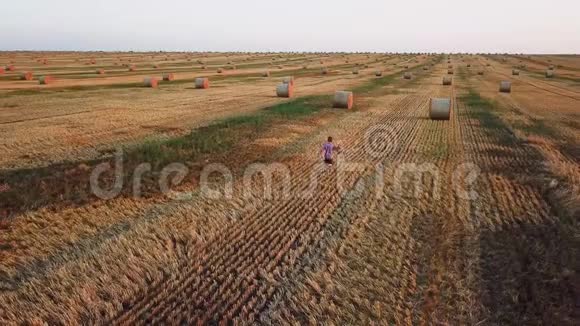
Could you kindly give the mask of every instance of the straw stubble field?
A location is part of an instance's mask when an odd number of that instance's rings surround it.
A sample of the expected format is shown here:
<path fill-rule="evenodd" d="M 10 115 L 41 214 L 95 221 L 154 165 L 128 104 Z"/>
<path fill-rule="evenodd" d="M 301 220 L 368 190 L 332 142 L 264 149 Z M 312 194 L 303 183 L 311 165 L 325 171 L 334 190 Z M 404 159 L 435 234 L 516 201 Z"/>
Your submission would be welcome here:
<path fill-rule="evenodd" d="M 454 55 L 312 54 L 221 54 L 3 53 L 3 61 L 13 61 L 17 70 L 0 76 L 0 131 L 2 135 L 0 245 L 0 319 L 1 323 L 212 324 L 227 322 L 270 324 L 576 324 L 579 292 L 578 227 L 580 172 L 578 162 L 578 111 L 580 58 L 549 56 L 516 57 Z M 90 191 L 90 175 L 102 163 L 118 164 L 114 152 L 123 147 L 122 189 L 112 198 L 103 200 Z M 203 194 L 203 169 L 213 162 L 231 172 L 231 197 L 216 199 Z M 341 147 L 335 167 L 320 163 L 320 145 L 330 134 Z M 449 120 L 429 120 L 430 98 L 449 98 L 453 106 Z M 332 94 L 340 89 L 354 91 L 354 109 L 332 109 Z M 54 75 L 57 81 L 48 85 L 16 79 L 20 69 Z M 276 87 L 284 76 L 295 76 L 295 98 L 276 98 Z M 546 81 L 532 71 L 553 61 L 564 72 Z M 247 168 L 258 163 L 271 169 L 272 182 L 258 173 L 244 179 Z M 145 76 L 156 76 L 161 80 L 158 90 L 139 85 Z M 167 177 L 170 191 L 158 185 L 171 163 L 182 165 Z M 518 60 L 534 62 L 518 76 L 510 76 Z M 101 187 L 112 186 L 116 178 L 113 169 L 102 174 Z M 211 88 L 195 89 L 194 78 L 209 76 Z M 500 80 L 513 81 L 512 93 L 498 93 Z M 453 64 L 453 84 L 441 84 Z M 138 197 L 132 182 L 137 174 L 142 175 Z M 223 178 L 210 177 L 211 187 L 223 187 Z M 174 81 L 162 81 L 161 74 L 174 72 Z M 142 162 L 151 164 L 139 174 Z M 131 72 L 123 64 L 137 66 Z"/>

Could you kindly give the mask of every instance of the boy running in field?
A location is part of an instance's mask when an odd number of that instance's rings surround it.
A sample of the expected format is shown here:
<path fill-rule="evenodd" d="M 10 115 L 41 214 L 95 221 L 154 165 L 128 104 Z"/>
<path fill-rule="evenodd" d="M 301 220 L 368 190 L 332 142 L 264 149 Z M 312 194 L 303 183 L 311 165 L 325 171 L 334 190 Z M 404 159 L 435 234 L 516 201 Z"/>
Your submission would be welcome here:
<path fill-rule="evenodd" d="M 328 141 L 324 143 L 322 149 L 324 163 L 328 164 L 329 165 L 333 165 L 334 163 L 333 156 L 333 152 L 335 149 L 338 153 L 340 151 L 340 147 L 333 144 L 333 140 L 332 137 L 328 137 Z"/>

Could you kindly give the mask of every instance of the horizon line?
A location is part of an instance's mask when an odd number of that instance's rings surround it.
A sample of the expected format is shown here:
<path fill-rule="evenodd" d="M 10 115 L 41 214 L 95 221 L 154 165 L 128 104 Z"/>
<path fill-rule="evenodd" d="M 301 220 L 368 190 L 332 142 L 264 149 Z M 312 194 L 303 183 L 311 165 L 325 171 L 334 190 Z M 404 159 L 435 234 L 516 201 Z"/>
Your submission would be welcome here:
<path fill-rule="evenodd" d="M 539 52 L 493 51 L 455 51 L 451 52 L 431 51 L 363 51 L 341 50 L 328 51 L 320 50 L 227 50 L 164 50 L 145 50 L 141 49 L 137 50 L 126 49 L 108 50 L 96 49 L 92 50 L 54 49 L 8 49 L 10 50 L 0 49 L 0 53 L 27 52 L 42 52 L 65 53 L 69 52 L 78 53 L 165 53 L 237 53 L 241 54 L 246 53 L 260 53 L 264 54 L 273 53 L 292 53 L 299 54 L 303 53 L 316 54 L 373 54 L 410 55 L 580 55 L 580 53 L 566 52 Z"/>

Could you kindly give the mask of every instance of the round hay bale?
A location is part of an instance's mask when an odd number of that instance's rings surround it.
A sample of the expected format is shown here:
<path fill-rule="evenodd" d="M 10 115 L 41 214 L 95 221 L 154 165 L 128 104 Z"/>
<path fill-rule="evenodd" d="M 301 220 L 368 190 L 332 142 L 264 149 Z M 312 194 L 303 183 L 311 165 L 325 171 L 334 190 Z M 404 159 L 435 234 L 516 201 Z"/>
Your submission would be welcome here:
<path fill-rule="evenodd" d="M 277 86 L 276 91 L 277 96 L 280 97 L 289 98 L 293 96 L 294 88 L 293 84 L 287 83 L 282 83 Z"/>
<path fill-rule="evenodd" d="M 511 93 L 511 82 L 509 81 L 501 81 L 500 84 L 499 91 L 502 92 L 507 93 Z"/>
<path fill-rule="evenodd" d="M 160 65 L 157 64 L 153 65 L 154 70 L 155 69 L 158 69 L 160 67 L 158 66 Z"/>
<path fill-rule="evenodd" d="M 266 71 L 262 73 L 262 77 L 270 77 L 270 72 L 268 71 Z"/>
<path fill-rule="evenodd" d="M 429 111 L 429 115 L 430 119 L 435 120 L 449 120 L 451 112 L 451 98 L 431 98 L 430 101 Z"/>
<path fill-rule="evenodd" d="M 302 67 L 304 70 L 308 69 L 308 67 L 309 66 L 305 65 Z"/>
<path fill-rule="evenodd" d="M 348 91 L 336 91 L 334 96 L 333 103 L 333 107 L 336 108 L 340 108 L 351 109 L 353 105 L 354 101 L 354 97 L 352 92 Z"/>
<path fill-rule="evenodd" d="M 484 71 L 482 70 L 480 70 L 476 73 L 479 75 L 484 75 Z"/>
<path fill-rule="evenodd" d="M 429 67 L 425 66 L 421 69 L 423 69 L 425 71 L 429 69 Z"/>
<path fill-rule="evenodd" d="M 364 66 L 365 69 L 368 69 L 369 67 L 368 63 L 367 65 L 366 63 Z"/>
<path fill-rule="evenodd" d="M 377 77 L 381 77 L 382 75 L 382 71 L 375 71 L 375 76 Z"/>
<path fill-rule="evenodd" d="M 223 73 L 224 70 L 222 68 L 218 68 L 217 71 L 217 73 L 221 73 L 219 74 Z"/>
<path fill-rule="evenodd" d="M 404 65 L 403 67 L 404 69 L 408 69 L 410 67 L 408 65 Z"/>
<path fill-rule="evenodd" d="M 354 69 L 352 72 L 352 74 L 357 75 L 359 74 L 359 70 L 358 69 Z"/>
<path fill-rule="evenodd" d="M 39 84 L 43 85 L 47 85 L 52 83 L 54 82 L 54 78 L 51 76 L 42 76 L 40 77 L 39 78 Z"/>
<path fill-rule="evenodd" d="M 144 83 L 144 87 L 155 88 L 159 87 L 158 86 L 158 82 L 157 78 L 153 77 L 146 77 L 144 80 L 143 85 Z"/>
<path fill-rule="evenodd" d="M 282 83 L 287 84 L 291 84 L 289 85 L 294 86 L 295 80 L 294 82 L 294 77 L 292 76 L 288 76 L 290 77 L 284 77 L 282 81 Z"/>
<path fill-rule="evenodd" d="M 195 88 L 200 89 L 205 89 L 209 88 L 209 78 L 203 77 L 197 77 L 199 78 L 195 78 Z"/>
<path fill-rule="evenodd" d="M 467 68 L 470 68 L 471 66 L 471 64 L 467 64 Z"/>
<path fill-rule="evenodd" d="M 25 80 L 29 81 L 33 79 L 33 75 L 32 72 L 25 72 L 20 74 L 20 78 L 21 80 Z"/>
<path fill-rule="evenodd" d="M 166 81 L 173 81 L 174 79 L 174 74 L 172 73 L 164 73 L 162 76 L 163 80 Z"/>
<path fill-rule="evenodd" d="M 136 69 L 137 68 L 133 65 L 131 65 L 130 67 L 129 65 L 129 70 L 130 72 L 134 72 Z"/>
<path fill-rule="evenodd" d="M 405 80 L 406 79 L 412 79 L 412 73 L 410 72 L 405 72 L 403 76 Z"/>
<path fill-rule="evenodd" d="M 516 76 L 520 74 L 520 71 L 517 69 L 513 69 L 512 71 L 512 75 Z"/>
<path fill-rule="evenodd" d="M 328 68 L 324 67 L 321 69 L 321 74 L 324 75 L 328 74 Z"/>
<path fill-rule="evenodd" d="M 452 77 L 448 76 L 444 76 L 442 82 L 443 85 L 448 86 L 448 85 L 452 85 Z"/>
<path fill-rule="evenodd" d="M 448 72 L 446 72 L 450 75 L 453 75 L 454 73 L 453 69 L 448 69 Z"/>
<path fill-rule="evenodd" d="M 97 69 L 96 72 L 96 74 L 102 75 L 105 74 L 105 70 L 103 69 Z"/>
<path fill-rule="evenodd" d="M 11 64 L 6 66 L 5 65 L 5 70 L 8 71 L 13 71 L 15 70 L 15 66 Z"/>
<path fill-rule="evenodd" d="M 545 74 L 545 77 L 548 78 L 553 78 L 554 76 L 554 70 L 547 70 Z"/>
<path fill-rule="evenodd" d="M 555 66 L 554 68 L 554 65 L 549 65 L 548 69 L 550 70 L 554 70 Z"/>
<path fill-rule="evenodd" d="M 448 65 L 448 69 L 452 69 L 453 67 L 453 65 Z"/>

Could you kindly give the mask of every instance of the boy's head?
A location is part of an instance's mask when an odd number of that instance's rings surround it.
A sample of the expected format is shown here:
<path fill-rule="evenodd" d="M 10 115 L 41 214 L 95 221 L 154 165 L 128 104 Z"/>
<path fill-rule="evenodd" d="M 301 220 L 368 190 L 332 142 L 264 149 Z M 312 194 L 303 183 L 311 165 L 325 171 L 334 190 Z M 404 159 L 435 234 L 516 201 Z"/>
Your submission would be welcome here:
<path fill-rule="evenodd" d="M 327 141 L 330 142 L 334 141 L 332 140 L 334 139 L 330 136 L 329 136 Z"/>

